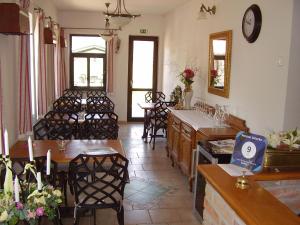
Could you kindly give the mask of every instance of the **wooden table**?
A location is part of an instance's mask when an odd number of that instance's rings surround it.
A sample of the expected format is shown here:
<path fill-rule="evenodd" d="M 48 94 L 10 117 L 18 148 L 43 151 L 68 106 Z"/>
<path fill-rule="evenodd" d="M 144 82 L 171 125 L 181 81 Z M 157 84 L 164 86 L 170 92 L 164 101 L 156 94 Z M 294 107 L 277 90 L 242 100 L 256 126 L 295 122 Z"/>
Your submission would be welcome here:
<path fill-rule="evenodd" d="M 148 137 L 147 128 L 147 115 L 148 111 L 149 111 L 153 110 L 156 103 L 148 103 L 144 102 L 142 103 L 138 103 L 138 106 L 142 109 L 144 109 L 144 127 L 143 131 L 142 140 L 143 138 L 146 143 L 147 141 L 147 135 Z"/>
<path fill-rule="evenodd" d="M 33 143 L 33 153 L 34 157 L 46 156 L 48 149 L 51 149 L 51 158 L 58 163 L 64 164 L 68 163 L 80 153 L 85 153 L 86 150 L 96 150 L 105 147 L 111 147 L 124 156 L 126 156 L 121 140 L 68 140 L 64 151 L 59 151 L 59 142 L 56 140 L 34 140 Z M 24 158 L 29 157 L 28 150 L 28 146 L 27 141 L 18 141 L 11 147 L 10 152 L 10 158 Z"/>

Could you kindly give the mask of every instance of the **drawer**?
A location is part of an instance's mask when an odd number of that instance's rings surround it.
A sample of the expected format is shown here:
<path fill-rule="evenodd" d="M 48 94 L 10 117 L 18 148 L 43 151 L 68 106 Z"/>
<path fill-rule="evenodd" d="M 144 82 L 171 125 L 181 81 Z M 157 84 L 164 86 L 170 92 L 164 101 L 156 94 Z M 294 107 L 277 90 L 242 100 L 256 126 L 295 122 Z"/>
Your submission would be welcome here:
<path fill-rule="evenodd" d="M 178 118 L 174 116 L 173 119 L 172 126 L 178 130 L 180 130 L 180 126 L 181 122 Z"/>
<path fill-rule="evenodd" d="M 190 139 L 192 139 L 193 133 L 194 133 L 194 129 L 188 125 L 184 123 L 182 123 L 182 127 L 181 128 L 182 134 Z"/>

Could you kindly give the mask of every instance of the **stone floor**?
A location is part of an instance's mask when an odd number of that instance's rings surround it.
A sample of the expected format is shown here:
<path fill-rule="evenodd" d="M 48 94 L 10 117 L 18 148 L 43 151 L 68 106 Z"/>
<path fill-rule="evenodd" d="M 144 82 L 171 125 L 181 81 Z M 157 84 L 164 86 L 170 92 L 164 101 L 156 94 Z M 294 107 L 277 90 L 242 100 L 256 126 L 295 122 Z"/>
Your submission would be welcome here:
<path fill-rule="evenodd" d="M 188 188 L 188 181 L 186 177 L 182 175 L 179 169 L 171 167 L 171 160 L 167 158 L 165 148 L 166 142 L 166 138 L 157 138 L 156 149 L 152 151 L 152 146 L 142 141 L 141 136 L 143 128 L 142 124 L 132 123 L 133 124 L 120 125 L 119 137 L 122 141 L 127 157 L 130 161 L 129 170 L 131 182 L 126 186 L 124 203 L 125 213 L 125 224 L 128 225 L 197 225 L 201 224 L 194 216 L 192 210 L 192 194 Z M 116 213 L 112 210 L 97 210 L 97 225 L 117 225 Z M 89 216 L 81 219 L 80 224 L 93 224 L 93 220 Z M 64 224 L 72 224 L 72 218 L 63 221 Z"/>

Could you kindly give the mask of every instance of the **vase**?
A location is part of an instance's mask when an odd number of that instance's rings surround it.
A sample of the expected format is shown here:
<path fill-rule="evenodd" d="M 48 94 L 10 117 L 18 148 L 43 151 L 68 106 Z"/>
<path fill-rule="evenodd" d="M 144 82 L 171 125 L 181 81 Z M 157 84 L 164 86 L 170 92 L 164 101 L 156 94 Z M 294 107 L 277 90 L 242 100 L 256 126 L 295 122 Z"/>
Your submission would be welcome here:
<path fill-rule="evenodd" d="M 193 90 L 191 89 L 187 90 L 184 90 L 184 108 L 187 109 L 191 109 L 191 101 L 193 94 Z"/>

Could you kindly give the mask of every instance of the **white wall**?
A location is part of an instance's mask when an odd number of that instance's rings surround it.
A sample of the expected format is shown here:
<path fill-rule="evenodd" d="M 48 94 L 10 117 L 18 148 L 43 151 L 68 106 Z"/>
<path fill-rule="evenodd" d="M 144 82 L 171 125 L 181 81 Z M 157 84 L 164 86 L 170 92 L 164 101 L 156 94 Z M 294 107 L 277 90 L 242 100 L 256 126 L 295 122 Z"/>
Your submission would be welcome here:
<path fill-rule="evenodd" d="M 114 72 L 115 70 L 114 79 L 114 92 L 111 97 L 115 104 L 116 112 L 119 116 L 120 121 L 127 121 L 127 92 L 128 70 L 128 51 L 129 35 L 139 35 L 139 29 L 148 29 L 148 36 L 159 36 L 159 59 L 162 63 L 163 42 L 164 24 L 163 17 L 148 15 L 143 15 L 142 17 L 138 18 L 133 22 L 124 27 L 122 31 L 118 31 L 118 35 L 121 40 L 121 45 L 119 53 L 115 55 Z M 59 14 L 59 18 L 60 24 L 64 27 L 100 28 L 104 26 L 104 18 L 101 12 L 96 13 L 92 12 L 81 12 L 61 11 Z M 66 30 L 65 34 L 67 35 L 71 33 L 88 34 L 98 34 L 100 31 L 90 30 Z M 158 90 L 161 90 L 162 64 L 159 62 L 158 77 Z M 69 71 L 69 66 L 68 53 L 69 49 L 67 49 L 67 59 L 66 63 L 68 73 Z"/>
<path fill-rule="evenodd" d="M 284 130 L 290 129 L 294 129 L 296 127 L 300 128 L 300 78 L 300 65 L 299 61 L 300 47 L 300 43 L 299 39 L 300 35 L 300 0 L 294 0 L 293 22 L 292 27 L 293 27 L 292 34 L 291 44 L 290 49 L 290 53 L 288 82 L 288 86 L 287 90 L 285 110 L 284 123 Z"/>
<path fill-rule="evenodd" d="M 270 129 L 275 130 L 283 130 L 288 75 L 288 71 L 291 37 L 291 28 L 293 9 L 293 0 L 275 0 L 271 1 L 259 0 L 248 0 L 238 1 L 234 0 L 218 1 L 202 1 L 209 6 L 216 2 L 217 11 L 215 16 L 208 16 L 207 20 L 197 20 L 197 13 L 199 10 L 201 2 L 194 0 L 191 1 L 175 10 L 166 16 L 166 24 L 164 48 L 164 84 L 163 88 L 166 93 L 170 93 L 178 82 L 177 74 L 187 65 L 195 65 L 201 68 L 200 79 L 198 77 L 193 85 L 194 92 L 194 96 L 205 98 L 209 103 L 213 105 L 217 103 L 230 105 L 233 112 L 240 117 L 246 120 L 251 131 L 263 134 Z M 226 30 L 233 30 L 230 95 L 228 99 L 207 93 L 207 87 L 208 55 L 208 38 L 210 33 L 218 32 Z M 241 26 L 243 15 L 246 9 L 255 2 L 260 6 L 262 13 L 262 26 L 260 35 L 255 43 L 249 44 L 242 35 Z M 283 66 L 277 66 L 278 58 L 282 58 Z M 299 51 L 294 55 L 299 55 Z"/>

